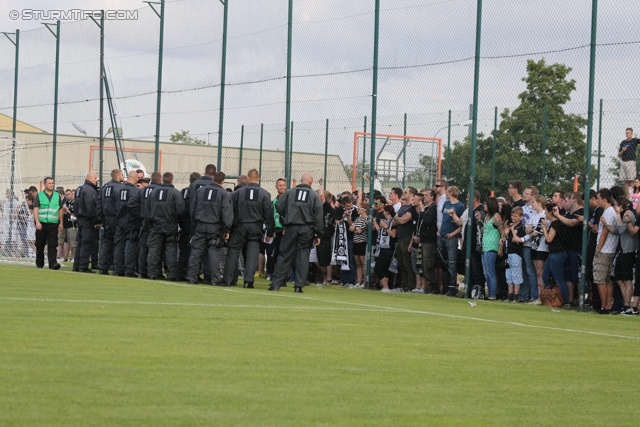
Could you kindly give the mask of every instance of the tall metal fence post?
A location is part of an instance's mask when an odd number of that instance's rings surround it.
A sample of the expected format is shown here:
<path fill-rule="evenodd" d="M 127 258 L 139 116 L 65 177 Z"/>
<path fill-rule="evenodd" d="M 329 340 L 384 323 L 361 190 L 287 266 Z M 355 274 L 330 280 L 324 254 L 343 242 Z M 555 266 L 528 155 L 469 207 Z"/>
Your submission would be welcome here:
<path fill-rule="evenodd" d="M 403 190 L 406 186 L 406 156 L 407 140 L 405 137 L 403 140 L 403 173 L 402 184 Z M 404 113 L 404 117 L 403 136 L 407 137 L 407 113 Z"/>
<path fill-rule="evenodd" d="M 542 163 L 541 167 L 540 188 L 540 192 L 543 196 L 545 193 L 546 169 L 546 162 L 547 140 L 548 116 L 548 105 L 549 104 L 545 103 L 543 113 L 543 138 L 542 145 L 543 143 L 542 152 L 542 157 L 541 161 Z"/>
<path fill-rule="evenodd" d="M 101 10 L 100 19 L 100 23 L 98 23 L 94 17 L 89 15 L 90 19 L 100 28 L 100 64 L 99 71 L 100 75 L 99 80 L 99 95 L 100 99 L 99 112 L 99 167 L 98 176 L 100 185 L 103 185 L 104 155 L 104 84 L 103 86 L 104 72 L 104 10 Z"/>
<path fill-rule="evenodd" d="M 362 189 L 362 193 L 364 193 L 364 180 L 365 182 L 364 173 L 364 167 L 366 164 L 366 143 L 367 121 L 367 116 L 365 116 L 364 119 L 364 127 L 363 127 L 365 135 L 363 135 L 363 166 L 361 183 Z M 371 179 L 373 179 L 373 172 L 374 168 L 372 163 L 370 166 L 369 177 Z"/>
<path fill-rule="evenodd" d="M 244 135 L 244 125 L 242 125 L 241 128 L 241 134 L 240 147 L 239 154 L 238 171 L 238 175 L 242 175 L 242 159 L 243 155 Z"/>
<path fill-rule="evenodd" d="M 602 129 L 603 107 L 603 101 L 604 100 L 600 99 L 599 108 L 599 126 L 598 149 L 598 154 L 597 167 L 598 171 L 597 178 L 597 189 L 600 190 L 601 162 L 601 153 L 602 133 Z M 587 156 L 592 155 L 588 151 Z M 586 196 L 587 189 L 584 189 Z"/>
<path fill-rule="evenodd" d="M 494 119 L 493 142 L 492 166 L 492 196 L 496 195 L 495 194 L 495 188 L 496 168 L 497 146 L 497 120 L 498 108 L 496 105 L 494 112 Z"/>
<path fill-rule="evenodd" d="M 164 27 L 165 5 L 165 0 L 160 0 L 160 13 L 158 13 L 153 4 L 158 4 L 158 2 L 154 2 L 146 1 L 160 19 L 159 51 L 158 62 L 157 96 L 156 117 L 155 145 L 154 162 L 154 170 L 159 172 L 159 156 L 160 144 L 159 140 L 160 136 L 161 110 L 162 80 L 163 50 Z"/>
<path fill-rule="evenodd" d="M 329 130 L 329 119 L 326 119 L 325 134 L 325 145 L 324 166 L 323 187 L 324 190 L 326 190 L 327 180 L 327 174 L 328 156 L 328 152 Z"/>
<path fill-rule="evenodd" d="M 55 63 L 54 86 L 54 103 L 53 126 L 52 158 L 51 176 L 55 182 L 56 172 L 57 142 L 57 131 L 58 99 L 59 73 L 59 62 L 60 40 L 60 23 L 59 19 L 56 23 L 56 32 L 54 33 L 49 26 L 51 24 L 43 23 L 47 29 L 51 32 L 56 39 L 56 58 Z"/>
<path fill-rule="evenodd" d="M 475 45 L 474 85 L 472 113 L 471 140 L 470 178 L 469 193 L 469 203 L 468 207 L 470 219 L 473 211 L 476 161 L 477 131 L 478 98 L 479 84 L 481 33 L 482 9 L 482 0 L 477 0 L 476 40 Z M 465 263 L 465 285 L 468 289 L 470 285 L 471 267 L 470 258 L 471 260 L 471 246 L 469 243 L 466 248 Z M 469 226 L 466 229 L 467 234 L 466 241 L 471 243 L 472 239 L 473 227 Z"/>
<path fill-rule="evenodd" d="M 15 47 L 15 58 L 14 81 L 13 109 L 12 128 L 12 145 L 11 158 L 10 193 L 11 195 L 8 203 L 11 204 L 15 193 L 15 157 L 17 128 L 17 107 L 18 85 L 19 55 L 19 36 L 20 30 L 17 29 L 15 33 L 7 33 L 3 33 Z M 9 222 L 9 230 L 7 242 L 12 242 L 13 223 L 17 220 L 10 215 Z M 15 35 L 15 39 L 13 40 L 8 36 L 11 34 Z"/>
<path fill-rule="evenodd" d="M 289 163 L 288 167 L 289 173 L 289 179 L 293 179 L 292 163 L 293 157 L 293 144 L 294 126 L 294 122 L 292 121 L 290 122 L 289 143 Z"/>
<path fill-rule="evenodd" d="M 12 137 L 11 166 L 10 187 L 10 191 L 15 194 L 14 184 L 15 178 L 15 153 L 16 147 L 17 125 L 17 107 L 18 87 L 19 65 L 19 41 L 20 31 L 18 28 L 15 33 L 3 33 L 12 43 L 15 47 L 14 83 L 13 106 L 12 131 Z M 13 227 L 12 224 L 9 228 L 9 242 L 11 242 L 11 232 Z M 13 41 L 9 36 L 9 34 L 13 34 L 15 37 Z"/>
<path fill-rule="evenodd" d="M 292 20 L 293 0 L 289 0 L 288 5 L 288 18 L 287 53 L 287 63 L 286 86 L 286 101 L 285 124 L 285 172 L 286 188 L 289 189 L 291 184 L 290 143 L 290 136 L 291 132 L 290 128 L 291 102 L 291 85 L 292 45 Z"/>
<path fill-rule="evenodd" d="M 372 117 L 371 124 L 371 147 L 370 164 L 375 165 L 375 149 L 376 139 L 377 105 L 378 77 L 378 61 L 379 39 L 380 0 L 375 0 L 374 48 L 373 59 Z M 368 220 L 367 235 L 367 253 L 369 261 L 365 262 L 366 266 L 366 289 L 370 288 L 371 265 L 372 249 L 372 223 Z M 370 196 L 374 191 L 374 179 L 370 176 L 369 189 Z M 373 207 L 373 203 L 370 203 L 368 215 L 372 219 L 374 214 Z"/>
<path fill-rule="evenodd" d="M 451 139 L 451 114 L 452 114 L 451 110 L 448 110 L 448 125 L 447 130 L 448 128 L 447 145 L 446 170 L 446 179 L 449 180 L 450 178 L 450 161 L 451 151 L 450 147 Z"/>
<path fill-rule="evenodd" d="M 596 50 L 597 28 L 597 20 L 598 0 L 592 0 L 592 12 L 591 33 L 590 56 L 589 90 L 588 113 L 587 138 L 587 148 L 585 178 L 583 188 L 586 196 L 591 188 L 591 158 L 593 127 L 593 112 L 594 94 L 595 72 Z M 582 255 L 579 305 L 581 311 L 584 311 L 584 306 L 586 283 L 586 274 L 587 256 L 589 213 L 589 203 L 584 203 L 584 214 L 582 244 Z"/>
<path fill-rule="evenodd" d="M 221 63 L 220 96 L 219 119 L 217 165 L 217 170 L 221 170 L 222 166 L 223 133 L 224 119 L 225 82 L 226 72 L 226 61 L 227 39 L 228 17 L 228 0 L 220 0 L 224 7 L 223 14 L 223 28 L 222 51 Z"/>
<path fill-rule="evenodd" d="M 261 123 L 260 132 L 260 143 L 259 162 L 259 169 L 260 175 L 262 178 L 262 169 L 263 149 L 263 141 L 264 125 L 265 124 Z"/>

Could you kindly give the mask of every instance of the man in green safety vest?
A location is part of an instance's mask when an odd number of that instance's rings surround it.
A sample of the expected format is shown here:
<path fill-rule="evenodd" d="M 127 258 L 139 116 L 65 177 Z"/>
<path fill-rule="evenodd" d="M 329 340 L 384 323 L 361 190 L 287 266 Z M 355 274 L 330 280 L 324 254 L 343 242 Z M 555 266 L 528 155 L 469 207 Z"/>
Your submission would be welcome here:
<path fill-rule="evenodd" d="M 47 177 L 43 180 L 45 189 L 37 194 L 33 203 L 33 214 L 36 227 L 35 246 L 36 244 L 36 265 L 39 269 L 44 267 L 44 247 L 47 246 L 47 251 L 49 266 L 50 269 L 56 270 L 60 269 L 60 264 L 56 261 L 58 231 L 63 229 L 62 195 L 54 191 L 55 184 L 53 178 Z"/>

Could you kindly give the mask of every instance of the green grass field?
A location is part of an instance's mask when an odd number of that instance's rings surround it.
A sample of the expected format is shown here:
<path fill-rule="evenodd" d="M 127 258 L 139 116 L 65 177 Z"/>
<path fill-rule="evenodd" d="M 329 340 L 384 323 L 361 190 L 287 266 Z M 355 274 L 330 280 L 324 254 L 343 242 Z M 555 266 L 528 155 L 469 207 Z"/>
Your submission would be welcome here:
<path fill-rule="evenodd" d="M 550 308 L 482 301 L 472 308 L 467 300 L 426 295 L 392 294 L 327 286 L 322 289 L 307 287 L 304 294 L 294 294 L 291 286 L 276 293 L 266 292 L 267 282 L 256 281 L 257 289 L 223 288 L 91 275 L 0 264 L 0 426 L 205 425 L 470 425 L 638 425 L 640 401 L 638 363 L 640 352 L 640 319 L 636 317 L 602 316 L 571 311 L 552 312 Z"/>

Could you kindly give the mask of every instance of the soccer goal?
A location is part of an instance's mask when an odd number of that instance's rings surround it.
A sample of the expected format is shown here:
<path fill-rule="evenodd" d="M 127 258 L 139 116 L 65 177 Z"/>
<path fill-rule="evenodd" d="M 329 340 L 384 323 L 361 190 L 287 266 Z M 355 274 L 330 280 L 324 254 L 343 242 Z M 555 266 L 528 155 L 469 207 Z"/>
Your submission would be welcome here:
<path fill-rule="evenodd" d="M 2 198 L 0 202 L 0 262 L 25 263 L 33 264 L 35 260 L 35 226 L 31 212 L 26 203 L 22 179 L 20 154 L 24 144 L 10 137 L 0 137 L 0 189 Z"/>
<path fill-rule="evenodd" d="M 392 187 L 401 186 L 404 182 L 406 186 L 415 186 L 419 188 L 426 186 L 432 187 L 435 180 L 440 179 L 441 175 L 442 149 L 442 139 L 438 138 L 387 134 L 376 134 L 375 161 L 375 166 L 371 169 L 371 133 L 355 132 L 354 137 L 352 178 L 352 191 L 359 185 L 358 180 L 364 176 L 371 175 L 376 171 L 385 191 L 389 191 Z"/>

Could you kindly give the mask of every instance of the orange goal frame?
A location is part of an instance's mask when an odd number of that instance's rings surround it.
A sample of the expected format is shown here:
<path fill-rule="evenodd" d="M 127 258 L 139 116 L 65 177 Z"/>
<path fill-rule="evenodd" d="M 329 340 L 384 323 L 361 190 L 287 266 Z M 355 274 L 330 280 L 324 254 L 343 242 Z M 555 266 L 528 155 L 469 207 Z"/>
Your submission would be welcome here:
<path fill-rule="evenodd" d="M 376 137 L 412 140 L 438 142 L 437 172 L 437 179 L 441 179 L 442 148 L 442 138 L 424 137 L 403 135 L 385 134 L 376 133 Z M 354 132 L 353 156 L 352 179 L 352 192 L 357 188 L 356 183 L 356 177 L 358 157 L 358 150 L 357 143 L 360 136 L 371 137 L 372 133 L 362 132 Z"/>

